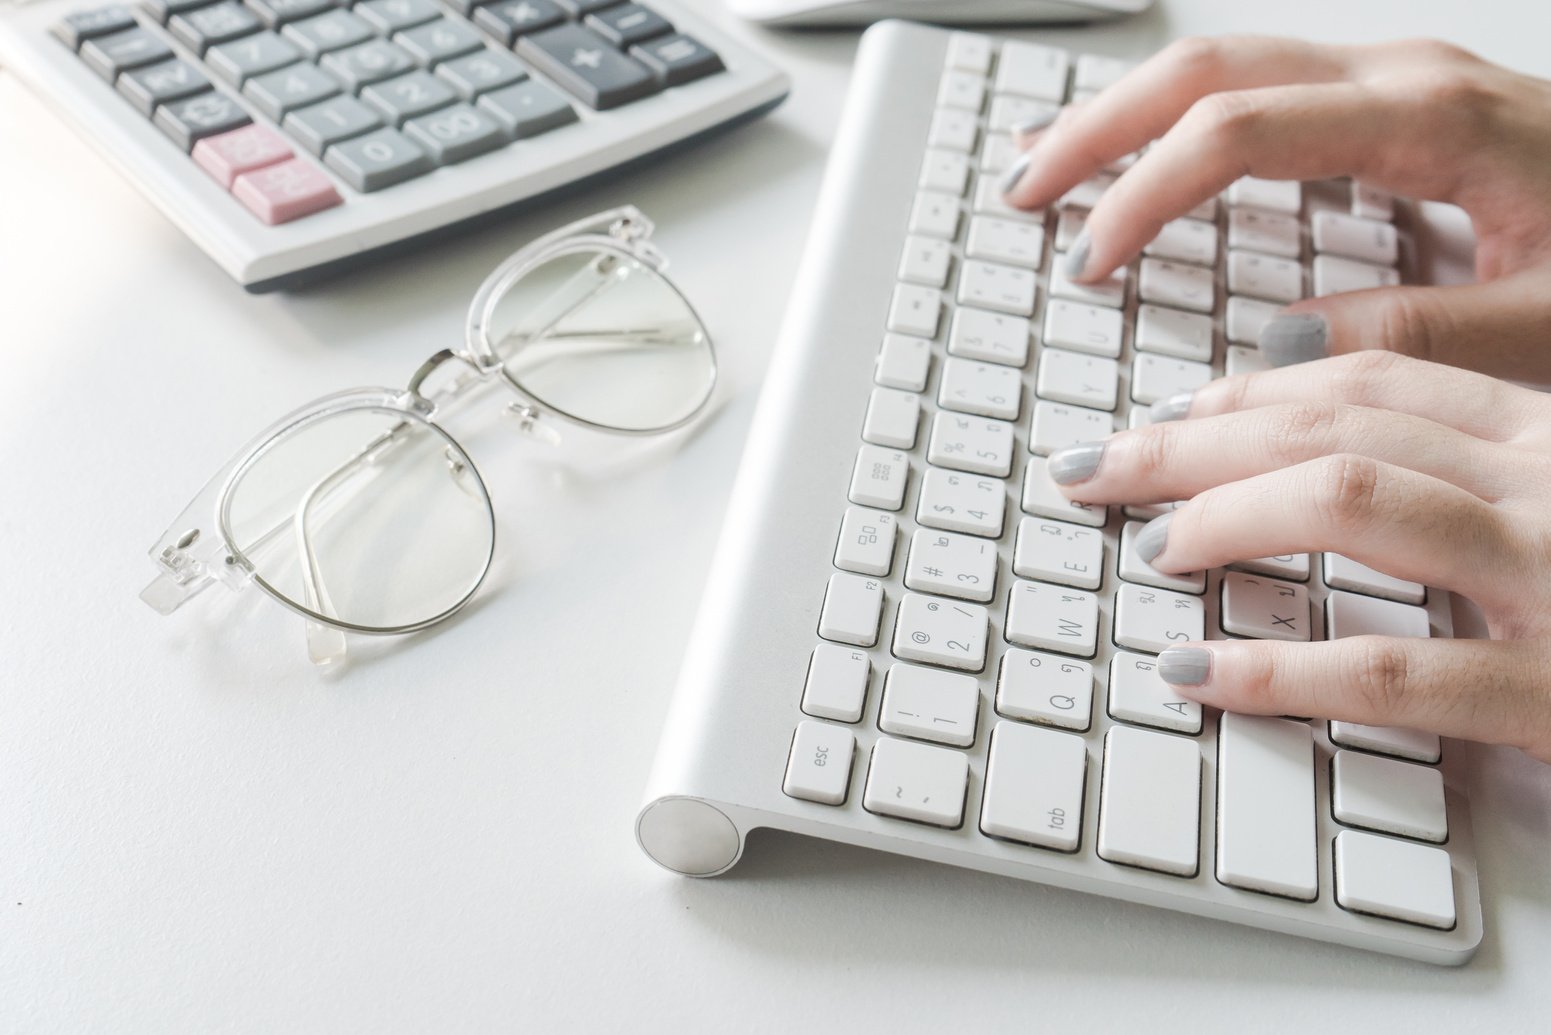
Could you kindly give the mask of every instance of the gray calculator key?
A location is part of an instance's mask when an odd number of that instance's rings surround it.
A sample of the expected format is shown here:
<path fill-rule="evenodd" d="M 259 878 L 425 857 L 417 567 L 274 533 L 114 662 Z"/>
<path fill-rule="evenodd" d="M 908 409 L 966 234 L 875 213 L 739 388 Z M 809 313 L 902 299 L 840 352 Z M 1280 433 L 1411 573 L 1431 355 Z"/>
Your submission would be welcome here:
<path fill-rule="evenodd" d="M 619 0 L 555 0 L 558 4 L 574 17 L 579 18 L 612 5 L 619 2 Z"/>
<path fill-rule="evenodd" d="M 519 82 L 527 77 L 526 71 L 518 60 L 508 52 L 487 49 L 482 51 L 449 60 L 437 66 L 436 74 L 450 83 L 465 100 L 471 100 L 482 93 Z"/>
<path fill-rule="evenodd" d="M 664 86 L 675 86 L 722 71 L 725 67 L 718 55 L 691 37 L 681 34 L 675 34 L 632 47 L 629 53 L 648 67 Z"/>
<path fill-rule="evenodd" d="M 438 18 L 441 13 L 439 6 L 431 0 L 366 0 L 354 7 L 355 12 L 374 27 L 380 33 L 387 35 Z"/>
<path fill-rule="evenodd" d="M 111 83 L 121 71 L 161 61 L 173 57 L 172 51 L 162 40 L 145 29 L 140 27 L 86 41 L 80 48 L 80 56 L 97 73 Z"/>
<path fill-rule="evenodd" d="M 234 40 L 262 29 L 262 24 L 250 10 L 232 0 L 180 13 L 170 18 L 167 27 L 175 39 L 201 55 L 209 46 Z"/>
<path fill-rule="evenodd" d="M 311 17 L 325 12 L 335 7 L 344 6 L 343 0 L 247 0 L 248 4 L 269 27 L 276 28 L 283 24 Z"/>
<path fill-rule="evenodd" d="M 312 65 L 302 63 L 249 79 L 245 84 L 242 91 L 264 114 L 277 121 L 291 110 L 313 104 L 342 92 L 337 78 Z"/>
<path fill-rule="evenodd" d="M 152 122 L 186 152 L 190 151 L 198 139 L 247 125 L 251 120 L 246 112 L 234 99 L 222 92 L 212 91 L 164 104 L 156 109 Z"/>
<path fill-rule="evenodd" d="M 374 39 L 324 56 L 322 65 L 341 79 L 349 90 L 356 93 L 364 86 L 390 78 L 416 67 L 411 55 L 396 45 L 384 39 Z"/>
<path fill-rule="evenodd" d="M 458 98 L 450 85 L 419 69 L 394 79 L 367 87 L 362 92 L 362 99 L 383 115 L 390 124 L 399 125 L 409 118 L 431 112 L 455 102 Z"/>
<path fill-rule="evenodd" d="M 430 156 L 419 146 L 394 129 L 384 128 L 334 145 L 327 150 L 324 157 L 325 164 L 358 190 L 368 192 L 384 188 L 425 173 L 435 166 Z"/>
<path fill-rule="evenodd" d="M 302 59 L 302 54 L 295 45 L 272 32 L 260 32 L 248 37 L 211 47 L 205 57 L 206 63 L 216 75 L 232 85 L 240 87 L 248 78 L 288 66 Z"/>
<path fill-rule="evenodd" d="M 568 24 L 519 38 L 517 52 L 553 80 L 594 109 L 602 110 L 619 106 L 660 90 L 658 79 L 638 62 L 622 54 L 593 32 L 579 25 Z"/>
<path fill-rule="evenodd" d="M 374 34 L 369 24 L 349 12 L 341 10 L 331 10 L 321 15 L 288 24 L 282 30 L 283 34 L 294 42 L 306 53 L 315 59 L 325 53 L 357 44 L 372 38 Z"/>
<path fill-rule="evenodd" d="M 53 34 L 73 50 L 77 50 L 84 40 L 136 27 L 136 22 L 127 6 L 115 4 L 70 15 L 51 27 Z"/>
<path fill-rule="evenodd" d="M 479 101 L 479 107 L 494 117 L 513 139 L 531 137 L 555 128 L 578 121 L 578 116 L 568 101 L 548 86 L 530 79 L 519 84 L 484 94 Z"/>
<path fill-rule="evenodd" d="M 623 3 L 587 16 L 584 24 L 611 43 L 622 49 L 673 31 L 673 25 L 656 12 L 636 3 Z"/>
<path fill-rule="evenodd" d="M 441 61 L 469 53 L 484 46 L 484 39 L 480 32 L 467 23 L 444 18 L 399 32 L 393 39 L 411 53 L 422 66 L 432 66 Z"/>
<path fill-rule="evenodd" d="M 165 25 L 171 16 L 188 10 L 207 5 L 211 0 L 146 0 L 142 7 L 149 13 L 161 24 Z"/>
<path fill-rule="evenodd" d="M 285 117 L 283 128 L 315 155 L 320 155 L 330 146 L 382 126 L 382 120 L 376 112 L 354 97 L 340 96 L 292 112 Z"/>
<path fill-rule="evenodd" d="M 407 121 L 404 127 L 406 134 L 426 148 L 440 164 L 459 162 L 505 145 L 508 139 L 502 128 L 487 114 L 465 103 L 459 103 L 445 109 Z"/>
<path fill-rule="evenodd" d="M 474 23 L 492 34 L 509 46 L 519 36 L 561 24 L 566 21 L 566 13 L 552 0 L 500 0 L 494 3 L 483 4 L 475 9 L 471 17 Z"/>
<path fill-rule="evenodd" d="M 117 80 L 116 87 L 144 116 L 150 117 L 157 105 L 208 90 L 211 84 L 204 74 L 188 63 L 178 59 L 124 71 Z"/>

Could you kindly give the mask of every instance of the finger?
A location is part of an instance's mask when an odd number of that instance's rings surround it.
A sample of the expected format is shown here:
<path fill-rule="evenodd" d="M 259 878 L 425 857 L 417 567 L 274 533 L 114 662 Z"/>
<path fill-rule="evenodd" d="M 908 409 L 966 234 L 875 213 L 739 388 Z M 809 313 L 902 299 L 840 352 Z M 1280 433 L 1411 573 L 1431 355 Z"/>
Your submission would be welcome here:
<path fill-rule="evenodd" d="M 1517 483 L 1518 465 L 1507 471 L 1504 451 L 1497 445 L 1419 417 L 1345 404 L 1312 402 L 1264 407 L 1197 420 L 1164 423 L 1116 434 L 1104 442 L 1083 444 L 1053 453 L 1048 462 L 1052 477 L 1070 497 L 1086 503 L 1143 503 L 1190 499 L 1205 490 L 1336 454 L 1353 453 L 1451 483 L 1491 503 L 1504 498 Z"/>
<path fill-rule="evenodd" d="M 1183 695 L 1224 710 L 1260 714 L 1313 716 L 1370 725 L 1409 727 L 1447 736 L 1516 746 L 1547 762 L 1551 756 L 1551 645 L 1542 641 L 1439 640 L 1360 636 L 1318 643 L 1241 640 L 1198 643 L 1168 648 L 1159 656 L 1159 673 Z"/>
<path fill-rule="evenodd" d="M 1283 83 L 1333 81 L 1347 76 L 1347 50 L 1288 39 L 1239 36 L 1185 39 L 1171 45 L 1104 90 L 1081 108 L 1058 120 L 1028 156 L 1026 171 L 1009 190 L 1008 199 L 1015 205 L 1030 207 L 1045 205 L 1109 163 L 1134 152 L 1165 133 L 1198 99 L 1218 91 L 1247 89 Z"/>
<path fill-rule="evenodd" d="M 1267 323 L 1259 339 L 1262 352 L 1273 365 L 1284 366 L 1366 349 L 1382 349 L 1500 377 L 1540 381 L 1547 374 L 1546 339 L 1551 320 L 1551 306 L 1544 298 L 1543 271 L 1526 271 L 1518 275 L 1484 283 L 1455 286 L 1386 288 L 1331 295 L 1296 303 Z"/>

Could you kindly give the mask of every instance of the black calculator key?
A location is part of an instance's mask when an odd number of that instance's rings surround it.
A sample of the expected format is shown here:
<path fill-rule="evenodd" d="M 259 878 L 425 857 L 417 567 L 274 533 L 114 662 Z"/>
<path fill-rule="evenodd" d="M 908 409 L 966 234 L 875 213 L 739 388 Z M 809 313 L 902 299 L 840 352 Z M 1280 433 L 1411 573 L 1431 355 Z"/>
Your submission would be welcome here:
<path fill-rule="evenodd" d="M 127 6 L 116 4 L 70 15 L 51 27 L 51 32 L 74 50 L 78 50 L 83 40 L 136 27 L 136 22 Z"/>
<path fill-rule="evenodd" d="M 499 2 L 482 5 L 475 9 L 471 19 L 510 47 L 518 36 L 552 27 L 566 21 L 566 13 L 552 0 L 499 0 Z"/>
<path fill-rule="evenodd" d="M 172 50 L 159 38 L 143 28 L 135 28 L 85 41 L 79 51 L 81 58 L 101 76 L 111 83 L 121 71 L 173 58 Z"/>
<path fill-rule="evenodd" d="M 272 32 L 260 32 L 244 38 L 211 47 L 205 56 L 205 62 L 216 75 L 234 86 L 240 87 L 248 78 L 288 66 L 302 60 L 303 54 L 293 43 Z"/>
<path fill-rule="evenodd" d="M 354 97 L 339 96 L 287 114 L 282 127 L 314 155 L 321 155 L 331 145 L 346 140 L 382 126 L 382 120 L 376 112 Z"/>
<path fill-rule="evenodd" d="M 503 146 L 509 141 L 500 125 L 489 115 L 465 103 L 458 103 L 450 107 L 408 120 L 404 126 L 405 134 L 425 148 L 439 164 L 457 163 Z"/>
<path fill-rule="evenodd" d="M 452 85 L 465 100 L 471 100 L 482 93 L 519 82 L 528 77 L 526 71 L 518 60 L 509 51 L 487 49 L 444 62 L 437 66 L 436 74 Z"/>
<path fill-rule="evenodd" d="M 210 4 L 211 0 L 146 0 L 143 7 L 149 13 L 161 24 L 165 25 L 170 16 Z"/>
<path fill-rule="evenodd" d="M 333 8 L 345 5 L 339 0 L 247 0 L 247 4 L 254 10 L 268 27 L 277 28 L 283 24 L 308 18 L 324 13 Z"/>
<path fill-rule="evenodd" d="M 365 0 L 356 4 L 354 11 L 381 33 L 386 35 L 433 20 L 442 14 L 434 0 Z"/>
<path fill-rule="evenodd" d="M 364 86 L 399 75 L 416 67 L 413 58 L 400 47 L 384 39 L 373 39 L 324 56 L 321 65 L 340 78 L 350 92 L 358 92 Z"/>
<path fill-rule="evenodd" d="M 517 50 L 519 54 L 557 83 L 594 109 L 601 110 L 617 107 L 656 92 L 660 87 L 658 79 L 641 64 L 622 54 L 593 32 L 577 24 L 568 24 L 519 38 Z"/>
<path fill-rule="evenodd" d="M 259 31 L 263 25 L 249 9 L 231 0 L 177 14 L 168 21 L 168 29 L 174 37 L 200 55 L 211 45 L 226 42 Z"/>
<path fill-rule="evenodd" d="M 251 120 L 246 112 L 234 99 L 219 91 L 214 90 L 164 104 L 156 109 L 152 122 L 187 153 L 199 139 L 249 124 Z"/>
<path fill-rule="evenodd" d="M 683 34 L 675 34 L 632 47 L 629 53 L 648 67 L 664 86 L 675 86 L 724 70 L 725 66 L 718 55 L 693 38 Z"/>
<path fill-rule="evenodd" d="M 324 163 L 359 191 L 370 192 L 390 186 L 430 171 L 435 164 L 422 148 L 394 129 L 383 128 L 332 146 L 325 152 Z"/>
<path fill-rule="evenodd" d="M 545 84 L 530 79 L 515 85 L 484 94 L 477 105 L 496 119 L 510 137 L 517 139 L 530 137 L 578 121 L 578 115 L 567 100 Z"/>
<path fill-rule="evenodd" d="M 150 117 L 158 105 L 206 91 L 212 86 L 205 75 L 193 66 L 179 59 L 124 71 L 117 80 L 116 87 L 143 115 Z"/>
<path fill-rule="evenodd" d="M 342 88 L 335 77 L 315 66 L 303 63 L 249 79 L 243 87 L 243 94 L 270 118 L 279 121 L 291 110 L 310 105 L 340 93 Z"/>
<path fill-rule="evenodd" d="M 587 16 L 585 24 L 617 47 L 623 49 L 633 45 L 674 31 L 672 24 L 652 10 L 636 3 L 624 3 Z"/>

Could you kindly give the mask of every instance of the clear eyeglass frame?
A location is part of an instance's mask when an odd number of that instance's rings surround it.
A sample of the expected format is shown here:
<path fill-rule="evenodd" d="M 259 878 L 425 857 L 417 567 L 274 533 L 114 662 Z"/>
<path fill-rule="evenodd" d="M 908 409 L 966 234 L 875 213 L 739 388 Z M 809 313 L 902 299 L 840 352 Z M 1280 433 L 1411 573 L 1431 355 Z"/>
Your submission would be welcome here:
<path fill-rule="evenodd" d="M 688 301 L 665 276 L 667 260 L 650 242 L 654 224 L 628 205 L 570 224 L 532 242 L 501 263 L 478 289 L 469 309 L 463 348 L 441 350 L 424 361 L 403 389 L 363 387 L 328 395 L 292 412 L 258 434 L 210 480 L 149 551 L 158 573 L 140 597 L 157 612 L 168 615 L 214 583 L 237 591 L 253 585 L 307 621 L 308 654 L 318 665 L 342 661 L 347 653 L 345 633 L 400 636 L 447 620 L 474 598 L 495 560 L 495 511 L 484 481 L 468 453 L 438 422 L 486 388 L 511 394 L 506 410 L 525 433 L 553 444 L 566 426 L 617 436 L 661 435 L 690 425 L 708 410 L 717 378 L 716 356 L 708 332 Z M 436 391 L 427 390 L 427 378 L 448 363 L 467 368 Z"/>

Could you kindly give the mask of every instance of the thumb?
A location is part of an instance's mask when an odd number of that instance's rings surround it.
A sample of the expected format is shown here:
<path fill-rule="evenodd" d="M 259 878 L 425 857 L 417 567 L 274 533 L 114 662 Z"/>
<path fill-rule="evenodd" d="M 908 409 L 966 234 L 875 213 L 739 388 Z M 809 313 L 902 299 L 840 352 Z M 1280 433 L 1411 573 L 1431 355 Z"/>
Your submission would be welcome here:
<path fill-rule="evenodd" d="M 1551 335 L 1551 305 L 1545 301 L 1546 285 L 1532 270 L 1486 283 L 1441 287 L 1391 287 L 1337 294 L 1293 303 L 1265 325 L 1259 337 L 1260 349 L 1275 367 L 1366 349 L 1381 349 L 1511 379 L 1539 381 L 1551 380 L 1551 354 L 1545 346 Z"/>

